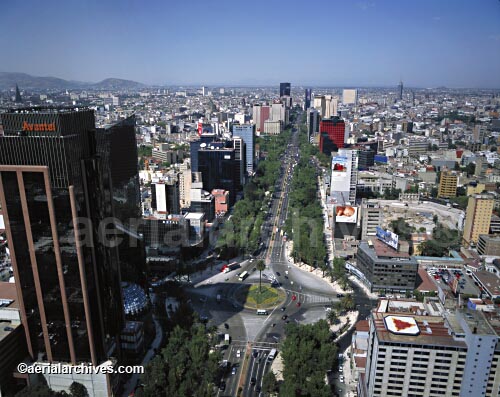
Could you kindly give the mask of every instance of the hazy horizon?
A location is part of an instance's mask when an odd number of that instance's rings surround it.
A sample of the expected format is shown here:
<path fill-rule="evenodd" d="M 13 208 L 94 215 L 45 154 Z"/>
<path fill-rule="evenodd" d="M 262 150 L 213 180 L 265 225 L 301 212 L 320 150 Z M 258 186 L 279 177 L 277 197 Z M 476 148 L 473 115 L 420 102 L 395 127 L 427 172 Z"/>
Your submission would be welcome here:
<path fill-rule="evenodd" d="M 5 23 L 0 26 L 3 59 L 0 67 L 3 71 L 25 73 L 35 76 L 48 76 L 84 82 L 97 82 L 110 77 L 137 81 L 148 85 L 197 86 L 265 86 L 288 80 L 295 86 L 338 87 L 393 87 L 402 79 L 406 87 L 425 88 L 500 88 L 500 0 L 480 0 L 473 3 L 465 0 L 423 1 L 410 3 L 397 1 L 293 1 L 286 3 L 256 0 L 250 4 L 222 0 L 210 3 L 196 0 L 171 5 L 157 0 L 144 4 L 136 0 L 99 2 L 68 2 L 27 0 L 21 3 L 1 4 Z"/>

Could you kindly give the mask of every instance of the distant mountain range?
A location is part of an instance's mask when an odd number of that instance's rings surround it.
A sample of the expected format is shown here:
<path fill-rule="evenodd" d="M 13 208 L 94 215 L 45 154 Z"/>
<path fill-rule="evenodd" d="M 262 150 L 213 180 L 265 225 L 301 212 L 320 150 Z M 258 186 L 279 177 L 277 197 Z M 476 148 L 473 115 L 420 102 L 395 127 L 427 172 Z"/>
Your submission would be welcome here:
<path fill-rule="evenodd" d="M 0 90 L 5 90 L 14 89 L 17 83 L 21 90 L 25 89 L 32 90 L 59 90 L 80 88 L 81 89 L 110 90 L 135 90 L 145 87 L 145 85 L 134 81 L 114 78 L 109 78 L 97 83 L 92 83 L 66 80 L 54 77 L 41 77 L 33 76 L 23 73 L 0 72 Z"/>

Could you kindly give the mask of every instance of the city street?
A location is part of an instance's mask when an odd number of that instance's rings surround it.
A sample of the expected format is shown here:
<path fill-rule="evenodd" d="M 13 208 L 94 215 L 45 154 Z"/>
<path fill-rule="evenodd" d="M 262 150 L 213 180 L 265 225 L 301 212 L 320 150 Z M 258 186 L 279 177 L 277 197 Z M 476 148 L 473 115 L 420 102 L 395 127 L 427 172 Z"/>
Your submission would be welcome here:
<path fill-rule="evenodd" d="M 290 322 L 305 323 L 312 323 L 326 317 L 325 306 L 337 301 L 336 293 L 329 283 L 310 273 L 297 268 L 287 261 L 285 253 L 285 241 L 281 232 L 281 228 L 286 220 L 288 208 L 288 195 L 294 165 L 298 160 L 298 142 L 297 129 L 294 129 L 291 145 L 287 147 L 282 168 L 283 172 L 276 184 L 276 188 L 269 212 L 269 218 L 262 229 L 262 238 L 265 248 L 257 258 L 240 261 L 241 268 L 225 273 L 206 272 L 205 275 L 193 277 L 193 286 L 186 289 L 191 296 L 193 306 L 202 318 L 206 317 L 209 325 L 215 325 L 221 334 L 229 334 L 231 338 L 230 346 L 224 353 L 224 360 L 228 360 L 231 366 L 236 365 L 235 374 L 229 371 L 225 378 L 225 390 L 219 390 L 219 396 L 235 396 L 239 386 L 243 388 L 243 396 L 254 396 L 259 394 L 264 375 L 269 369 L 272 363 L 267 359 L 270 351 L 275 348 L 279 351 L 279 345 L 284 335 L 285 325 Z M 266 268 L 262 273 L 262 283 L 270 284 L 274 278 L 279 284 L 279 288 L 285 292 L 285 301 L 264 316 L 257 315 L 255 310 L 243 308 L 236 300 L 235 294 L 238 289 L 259 282 L 259 273 L 254 266 L 259 257 L 266 260 Z M 250 276 L 243 281 L 239 281 L 238 274 L 246 270 Z M 250 356 L 245 365 L 244 355 Z M 221 301 L 217 302 L 216 296 L 221 295 Z M 235 353 L 240 350 L 240 357 Z"/>

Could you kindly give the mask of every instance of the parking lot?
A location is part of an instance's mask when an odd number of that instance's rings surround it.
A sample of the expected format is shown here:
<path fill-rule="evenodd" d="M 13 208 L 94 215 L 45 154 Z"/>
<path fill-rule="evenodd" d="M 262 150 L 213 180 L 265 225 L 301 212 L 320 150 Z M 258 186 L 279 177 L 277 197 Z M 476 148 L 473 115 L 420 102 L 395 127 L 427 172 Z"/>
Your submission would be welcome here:
<path fill-rule="evenodd" d="M 430 267 L 426 270 L 438 287 L 439 287 L 445 291 L 450 291 L 462 294 L 477 296 L 480 292 L 479 288 L 475 284 L 474 280 L 468 275 L 464 269 L 452 268 L 447 269 Z M 451 287 L 456 284 L 456 289 Z"/>

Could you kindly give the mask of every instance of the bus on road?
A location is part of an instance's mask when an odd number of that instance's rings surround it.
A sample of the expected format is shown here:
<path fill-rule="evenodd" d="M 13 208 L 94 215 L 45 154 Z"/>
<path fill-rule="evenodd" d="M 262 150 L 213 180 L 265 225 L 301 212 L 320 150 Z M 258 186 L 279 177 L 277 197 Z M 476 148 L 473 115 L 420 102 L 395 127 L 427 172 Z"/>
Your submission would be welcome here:
<path fill-rule="evenodd" d="M 249 275 L 247 271 L 244 271 L 240 274 L 239 279 L 240 281 L 244 281 L 248 276 Z"/>

